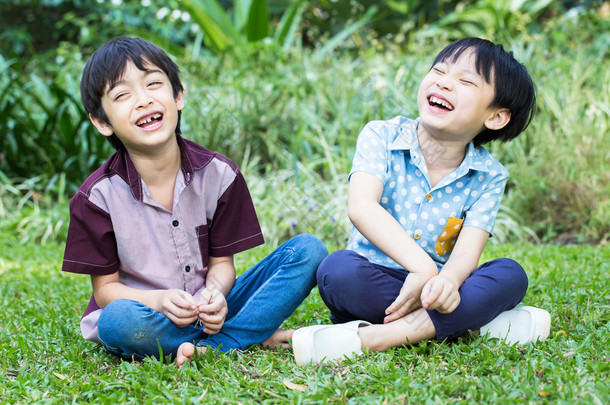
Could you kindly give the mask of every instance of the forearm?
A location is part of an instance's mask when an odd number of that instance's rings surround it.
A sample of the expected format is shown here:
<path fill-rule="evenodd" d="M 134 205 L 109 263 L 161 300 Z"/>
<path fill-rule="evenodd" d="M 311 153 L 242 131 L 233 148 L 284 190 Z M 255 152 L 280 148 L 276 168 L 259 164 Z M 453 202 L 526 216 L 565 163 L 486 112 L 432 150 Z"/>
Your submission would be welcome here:
<path fill-rule="evenodd" d="M 128 299 L 136 301 L 148 306 L 153 309 L 159 312 L 161 311 L 161 296 L 164 290 L 142 290 L 126 286 L 117 280 L 103 283 L 98 283 L 98 286 L 93 280 L 94 291 L 94 295 L 96 302 L 100 308 L 104 308 L 111 302 L 120 299 Z"/>
<path fill-rule="evenodd" d="M 451 258 L 444 266 L 440 274 L 453 282 L 458 289 L 463 283 L 477 267 L 477 263 L 474 263 L 466 257 L 464 258 L 456 257 L 452 260 Z"/>
<path fill-rule="evenodd" d="M 348 205 L 348 215 L 356 228 L 371 243 L 411 273 L 421 273 L 432 277 L 438 273 L 437 266 L 430 256 L 413 240 L 391 214 L 386 211 L 381 205 L 373 201 L 359 201 Z"/>
<path fill-rule="evenodd" d="M 463 283 L 478 266 L 479 260 L 485 245 L 489 237 L 488 233 L 478 228 L 468 226 L 463 228 L 448 261 L 442 268 L 441 275 L 453 281 L 458 289 Z"/>
<path fill-rule="evenodd" d="M 236 278 L 236 272 L 235 270 L 232 256 L 228 256 L 226 257 L 210 257 L 207 275 L 206 276 L 206 288 L 207 288 L 219 291 L 226 297 L 234 285 Z"/>

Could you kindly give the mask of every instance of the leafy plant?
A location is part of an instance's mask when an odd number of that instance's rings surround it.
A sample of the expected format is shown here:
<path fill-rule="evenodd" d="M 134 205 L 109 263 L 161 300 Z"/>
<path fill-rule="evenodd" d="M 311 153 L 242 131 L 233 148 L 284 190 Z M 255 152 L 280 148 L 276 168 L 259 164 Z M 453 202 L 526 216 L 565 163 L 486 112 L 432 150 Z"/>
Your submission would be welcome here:
<path fill-rule="evenodd" d="M 98 135 L 92 126 L 79 100 L 78 79 L 69 71 L 52 79 L 44 79 L 36 74 L 21 75 L 11 67 L 12 61 L 6 61 L 0 57 L 0 130 L 3 135 L 0 139 L 0 149 L 2 153 L 0 168 L 9 177 L 53 176 L 64 172 L 68 183 L 68 190 L 74 191 L 87 174 L 97 167 L 109 153 L 109 146 L 103 137 Z"/>
<path fill-rule="evenodd" d="M 300 19 L 303 7 L 304 1 L 298 0 L 292 3 L 286 10 L 272 34 L 270 26 L 271 22 L 267 6 L 267 0 L 238 0 L 233 3 L 233 14 L 232 18 L 217 0 L 180 0 L 181 7 L 188 11 L 194 23 L 198 25 L 203 34 L 203 41 L 207 48 L 214 52 L 220 52 L 236 46 L 243 46 L 248 43 L 253 43 L 268 38 L 285 47 L 294 46 L 297 36 L 297 28 L 300 24 Z"/>
<path fill-rule="evenodd" d="M 450 39 L 455 39 L 466 36 L 483 37 L 493 37 L 502 42 L 509 40 L 519 34 L 528 32 L 528 26 L 536 23 L 538 17 L 553 4 L 551 0 L 479 0 L 472 4 L 458 4 L 455 11 L 447 15 L 433 24 L 430 33 L 443 30 Z"/>

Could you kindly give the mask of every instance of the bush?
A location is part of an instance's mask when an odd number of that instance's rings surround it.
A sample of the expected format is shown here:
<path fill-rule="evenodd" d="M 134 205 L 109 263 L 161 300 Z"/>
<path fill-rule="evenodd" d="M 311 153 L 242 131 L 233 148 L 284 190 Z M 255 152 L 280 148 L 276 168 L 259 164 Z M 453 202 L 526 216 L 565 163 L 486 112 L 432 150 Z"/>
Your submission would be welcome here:
<path fill-rule="evenodd" d="M 425 36 L 411 38 L 419 47 L 380 52 L 372 48 L 359 48 L 353 53 L 285 48 L 275 41 L 259 41 L 216 55 L 202 53 L 197 60 L 188 55 L 178 60 L 184 74 L 186 104 L 182 128 L 186 136 L 233 159 L 245 171 L 270 239 L 281 241 L 295 232 L 314 232 L 341 245 L 348 230 L 344 208 L 345 184 L 359 131 L 371 119 L 388 119 L 396 115 L 417 116 L 415 97 L 419 83 L 442 44 L 430 42 Z M 529 130 L 511 143 L 488 146 L 512 174 L 496 232 L 499 239 L 531 238 L 530 227 L 546 242 L 564 234 L 576 240 L 607 240 L 610 220 L 608 216 L 609 173 L 604 139 L 609 126 L 608 71 L 600 61 L 608 60 L 609 19 L 588 13 L 577 13 L 547 21 L 548 35 L 526 33 L 505 44 L 530 70 L 538 89 L 538 111 Z M 52 68 L 52 76 L 34 60 L 27 67 L 12 60 L 0 59 L 0 144 L 0 168 L 15 185 L 23 181 L 15 178 L 38 178 L 35 191 L 49 190 L 43 184 L 59 184 L 58 178 L 64 173 L 68 195 L 113 151 L 91 125 L 78 100 L 78 82 L 84 58 L 79 47 L 63 43 L 55 55 L 62 64 Z"/>
<path fill-rule="evenodd" d="M 68 191 L 73 192 L 84 179 L 84 174 L 93 171 L 109 154 L 109 147 L 103 137 L 97 134 L 80 103 L 79 90 L 79 77 L 73 69 L 68 69 L 47 80 L 35 73 L 21 74 L 11 66 L 12 61 L 5 61 L 0 55 L 0 130 L 3 135 L 0 139 L 0 170 L 12 178 L 24 178 L 41 176 L 49 181 L 54 177 L 63 173 L 67 176 Z"/>

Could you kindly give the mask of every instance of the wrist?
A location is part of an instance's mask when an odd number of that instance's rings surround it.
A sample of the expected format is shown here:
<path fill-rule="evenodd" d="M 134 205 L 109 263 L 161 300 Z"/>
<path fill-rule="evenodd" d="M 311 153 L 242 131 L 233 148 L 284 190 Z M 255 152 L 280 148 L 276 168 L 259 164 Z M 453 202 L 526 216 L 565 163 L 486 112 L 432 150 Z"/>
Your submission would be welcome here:
<path fill-rule="evenodd" d="M 461 285 L 463 283 L 458 279 L 454 273 L 446 271 L 442 271 L 439 273 L 439 277 L 442 277 L 447 280 L 451 282 L 457 290 Z"/>

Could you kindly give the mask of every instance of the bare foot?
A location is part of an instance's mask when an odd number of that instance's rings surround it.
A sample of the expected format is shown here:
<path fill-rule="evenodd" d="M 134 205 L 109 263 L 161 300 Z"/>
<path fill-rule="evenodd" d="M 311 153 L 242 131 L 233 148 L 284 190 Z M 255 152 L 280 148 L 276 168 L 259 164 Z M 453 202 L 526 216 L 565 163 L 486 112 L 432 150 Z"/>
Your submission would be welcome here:
<path fill-rule="evenodd" d="M 281 329 L 278 329 L 273 333 L 274 334 L 261 344 L 265 347 L 275 348 L 282 347 L 286 349 L 290 349 L 290 345 L 288 341 L 292 336 L 295 331 L 294 329 L 285 330 Z"/>
<path fill-rule="evenodd" d="M 207 349 L 204 347 L 195 347 L 192 343 L 186 342 L 180 345 L 177 351 L 176 362 L 179 368 L 187 361 L 191 361 L 191 358 L 195 353 L 197 351 L 199 355 L 203 355 Z"/>

